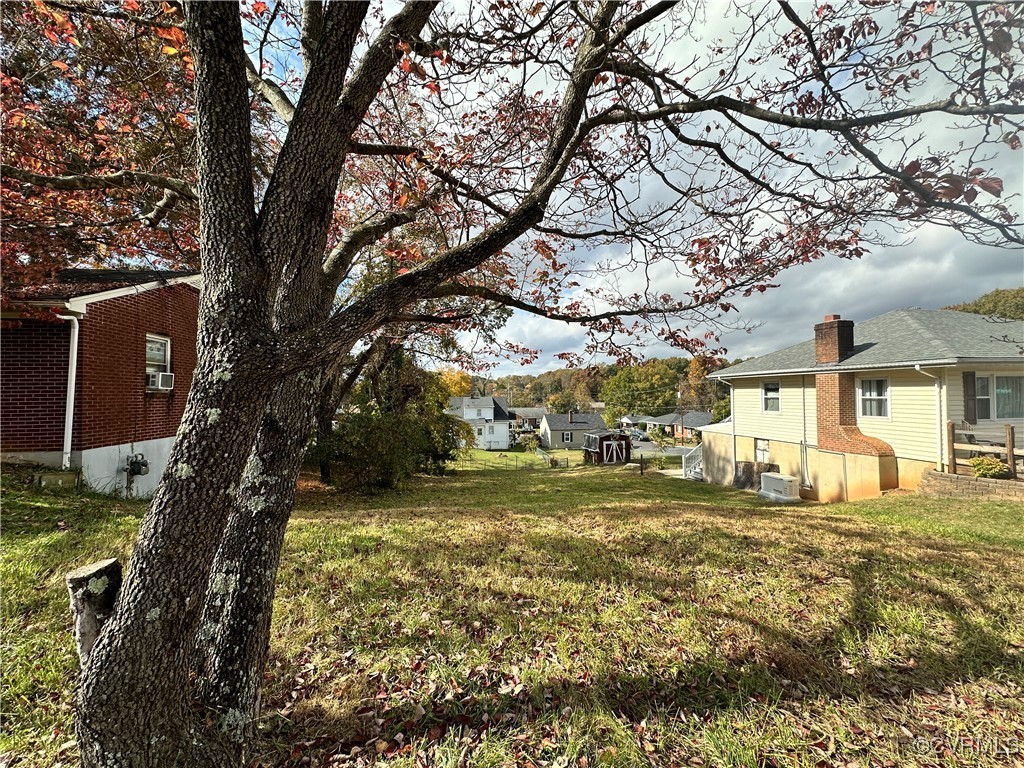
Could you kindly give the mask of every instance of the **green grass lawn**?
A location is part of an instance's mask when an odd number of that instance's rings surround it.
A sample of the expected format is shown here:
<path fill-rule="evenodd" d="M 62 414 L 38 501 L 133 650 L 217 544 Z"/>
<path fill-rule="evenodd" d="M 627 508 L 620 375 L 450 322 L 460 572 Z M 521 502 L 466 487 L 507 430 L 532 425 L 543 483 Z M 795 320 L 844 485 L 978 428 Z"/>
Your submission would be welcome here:
<path fill-rule="evenodd" d="M 451 465 L 458 471 L 500 470 L 523 469 L 537 469 L 550 467 L 545 459 L 535 454 L 525 452 L 520 445 L 504 451 L 489 451 L 481 449 L 471 449 Z M 583 450 L 574 450 L 558 449 L 548 453 L 557 460 L 564 467 L 567 461 L 569 468 L 583 465 Z"/>
<path fill-rule="evenodd" d="M 303 481 L 280 573 L 258 765 L 517 766 L 935 766 L 1018 765 L 1023 756 L 998 756 L 995 747 L 1024 747 L 1024 526 L 1019 508 L 1003 503 L 940 502 L 909 495 L 829 506 L 765 507 L 755 495 L 623 469 L 469 471 L 416 481 L 400 494 L 355 498 Z M 73 764 L 69 702 L 75 669 L 63 573 L 77 565 L 109 555 L 125 556 L 142 509 L 138 503 L 28 490 L 7 476 L 3 533 L 4 748 L 30 767 Z"/>

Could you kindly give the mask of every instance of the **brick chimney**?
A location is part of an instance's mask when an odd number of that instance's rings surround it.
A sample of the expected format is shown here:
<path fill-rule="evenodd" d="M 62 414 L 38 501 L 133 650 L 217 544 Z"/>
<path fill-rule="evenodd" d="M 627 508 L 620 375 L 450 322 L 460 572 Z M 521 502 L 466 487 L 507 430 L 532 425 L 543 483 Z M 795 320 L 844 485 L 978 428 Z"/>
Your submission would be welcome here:
<path fill-rule="evenodd" d="M 839 314 L 830 314 L 825 316 L 824 321 L 814 326 L 816 363 L 821 364 L 838 363 L 853 353 L 854 347 L 854 322 L 847 320 L 842 320 Z"/>
<path fill-rule="evenodd" d="M 857 425 L 856 375 L 852 372 L 823 373 L 815 374 L 817 414 L 818 447 L 823 450 L 882 457 L 894 457 L 893 447 L 880 439 L 864 435 Z M 853 353 L 854 322 L 842 319 L 838 314 L 825 315 L 824 322 L 814 325 L 816 364 L 838 363 Z"/>

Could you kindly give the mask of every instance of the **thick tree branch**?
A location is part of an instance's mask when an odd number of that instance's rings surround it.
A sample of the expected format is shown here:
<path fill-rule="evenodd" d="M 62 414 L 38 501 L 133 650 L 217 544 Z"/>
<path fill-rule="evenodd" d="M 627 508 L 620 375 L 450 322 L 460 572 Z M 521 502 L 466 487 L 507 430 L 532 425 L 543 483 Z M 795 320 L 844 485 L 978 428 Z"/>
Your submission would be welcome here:
<path fill-rule="evenodd" d="M 677 115 L 696 114 L 710 111 L 725 113 L 732 112 L 765 122 L 795 128 L 840 133 L 853 128 L 870 127 L 939 112 L 956 116 L 994 117 L 1011 114 L 1024 115 L 1024 104 L 1001 103 L 978 106 L 958 104 L 954 98 L 925 103 L 887 112 L 833 119 L 792 115 L 764 109 L 728 96 L 716 96 L 711 98 L 679 103 L 671 103 L 655 109 L 640 111 L 617 106 L 595 116 L 588 122 L 592 127 L 633 122 L 645 123 Z"/>
<path fill-rule="evenodd" d="M 265 100 L 285 123 L 290 123 L 294 116 L 295 107 L 282 88 L 276 84 L 261 77 L 258 73 L 255 66 L 247 55 L 245 59 L 247 81 L 252 92 Z"/>
<path fill-rule="evenodd" d="M 570 81 L 563 96 L 558 116 L 551 131 L 548 145 L 533 185 L 519 204 L 502 220 L 468 241 L 445 252 L 436 258 L 374 289 L 351 303 L 321 327 L 282 338 L 277 346 L 277 357 L 282 374 L 299 367 L 308 367 L 312 359 L 319 360 L 331 355 L 337 347 L 354 337 L 360 337 L 434 287 L 478 265 L 508 245 L 541 220 L 550 197 L 564 176 L 586 134 L 581 122 L 586 108 L 586 99 L 596 74 L 604 64 L 607 54 L 600 44 L 614 15 L 615 3 L 606 2 L 601 5 L 595 15 L 597 29 L 589 31 L 579 46 Z"/>
<path fill-rule="evenodd" d="M 306 72 L 312 68 L 315 52 L 323 30 L 323 15 L 324 11 L 322 0 L 304 0 L 302 7 L 302 14 L 300 40 L 300 48 Z"/>
<path fill-rule="evenodd" d="M 454 283 L 441 286 L 430 293 L 430 298 L 470 297 L 498 304 L 552 320 L 570 323 L 583 324 L 625 317 L 648 317 L 654 315 L 670 315 L 694 309 L 699 305 L 691 302 L 682 303 L 669 307 L 645 307 L 628 310 L 612 310 L 584 315 L 560 313 L 494 290 L 485 286 Z"/>
<path fill-rule="evenodd" d="M 352 265 L 355 258 L 363 248 L 379 240 L 395 229 L 415 220 L 417 212 L 411 211 L 394 212 L 382 215 L 351 229 L 345 237 L 328 255 L 324 262 L 323 270 L 331 284 L 336 285 Z"/>
<path fill-rule="evenodd" d="M 0 167 L 0 172 L 3 176 L 44 188 L 59 190 L 93 190 L 122 189 L 148 185 L 167 190 L 191 200 L 197 200 L 197 194 L 193 187 L 185 181 L 144 172 L 123 170 L 110 174 L 99 175 L 79 174 L 52 176 L 32 172 L 3 163 Z"/>
<path fill-rule="evenodd" d="M 196 136 L 199 147 L 198 190 L 204 271 L 213 284 L 235 275 L 233 283 L 241 287 L 248 278 L 260 293 L 267 277 L 261 270 L 253 236 L 256 224 L 249 100 L 241 22 L 237 9 L 230 3 L 206 3 L 193 0 L 185 5 L 186 31 L 195 63 L 196 103 Z"/>
<path fill-rule="evenodd" d="M 69 12 L 80 13 L 84 15 L 115 20 L 128 21 L 143 26 L 167 29 L 181 28 L 183 26 L 180 21 L 169 21 L 154 17 L 146 17 L 121 11 L 100 8 L 95 5 L 83 3 L 61 2 L 54 0 L 45 0 L 44 4 L 48 7 Z"/>

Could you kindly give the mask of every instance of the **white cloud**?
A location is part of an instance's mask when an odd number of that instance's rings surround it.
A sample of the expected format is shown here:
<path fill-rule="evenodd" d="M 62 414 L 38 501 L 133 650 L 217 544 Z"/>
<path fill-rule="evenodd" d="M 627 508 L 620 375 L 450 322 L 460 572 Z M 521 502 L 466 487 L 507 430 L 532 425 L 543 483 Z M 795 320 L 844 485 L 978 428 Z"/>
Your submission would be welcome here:
<path fill-rule="evenodd" d="M 910 307 L 936 308 L 973 299 L 993 289 L 1024 286 L 1024 251 L 996 249 L 967 243 L 955 232 L 937 227 L 923 228 L 913 242 L 902 246 L 880 249 L 858 260 L 827 259 L 787 270 L 778 278 L 779 287 L 735 302 L 740 320 L 762 324 L 750 333 L 738 332 L 724 334 L 722 340 L 730 358 L 757 356 L 813 337 L 813 325 L 831 312 L 858 322 L 894 309 Z M 560 352 L 583 350 L 584 332 L 579 328 L 517 313 L 505 328 L 504 337 L 543 350 L 535 365 L 523 367 L 513 362 L 502 362 L 492 374 L 535 373 L 562 367 L 562 363 L 552 356 Z M 659 343 L 646 351 L 651 357 L 683 354 Z M 665 290 L 682 289 L 682 280 L 678 286 L 667 280 Z"/>

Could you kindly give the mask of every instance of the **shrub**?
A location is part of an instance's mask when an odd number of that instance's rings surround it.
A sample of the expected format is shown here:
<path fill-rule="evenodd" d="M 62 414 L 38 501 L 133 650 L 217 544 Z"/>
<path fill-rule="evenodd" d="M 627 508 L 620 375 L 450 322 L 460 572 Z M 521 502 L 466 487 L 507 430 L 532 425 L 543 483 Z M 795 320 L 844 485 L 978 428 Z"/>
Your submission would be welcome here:
<path fill-rule="evenodd" d="M 528 433 L 520 436 L 519 442 L 527 453 L 534 453 L 540 446 L 540 437 L 534 433 Z"/>
<path fill-rule="evenodd" d="M 972 467 L 973 476 L 977 477 L 999 479 L 1005 479 L 1010 477 L 1010 472 L 1007 465 L 995 457 L 976 457 L 968 459 L 967 463 Z"/>

